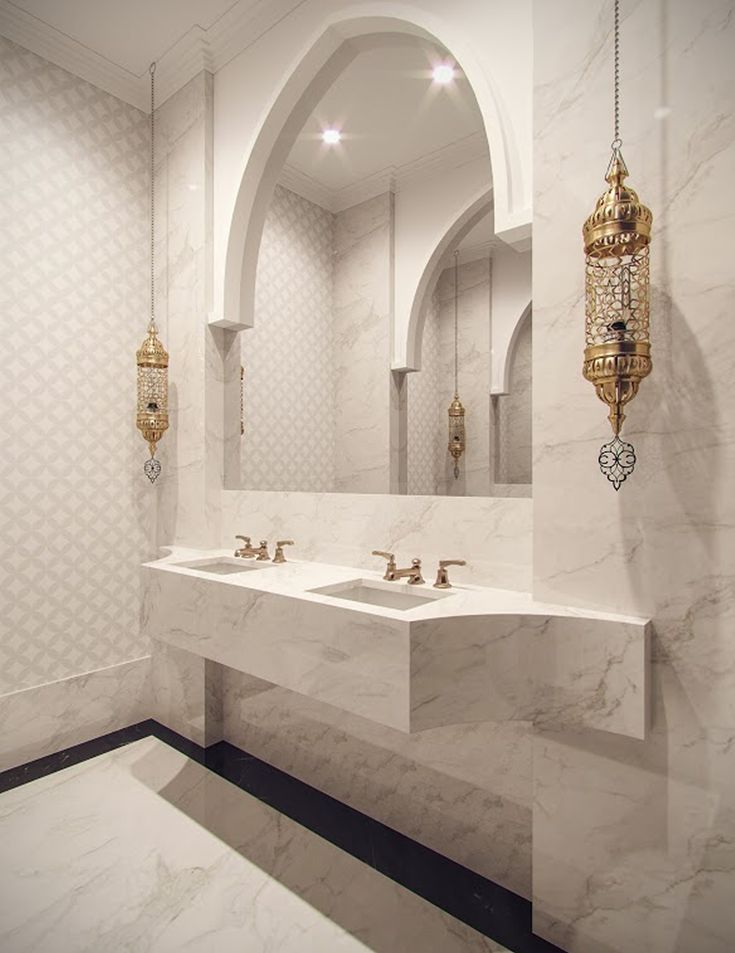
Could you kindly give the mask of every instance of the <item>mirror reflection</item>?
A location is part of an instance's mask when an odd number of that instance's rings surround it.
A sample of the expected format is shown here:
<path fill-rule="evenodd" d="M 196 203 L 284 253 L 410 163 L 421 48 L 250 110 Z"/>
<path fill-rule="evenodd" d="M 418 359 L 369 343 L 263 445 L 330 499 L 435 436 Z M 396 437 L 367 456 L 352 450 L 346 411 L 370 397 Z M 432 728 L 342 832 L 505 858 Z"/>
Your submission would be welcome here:
<path fill-rule="evenodd" d="M 367 42 L 314 107 L 279 171 L 262 236 L 257 271 L 254 327 L 242 335 L 243 393 L 242 475 L 244 488 L 293 491 L 462 495 L 531 495 L 531 351 L 530 246 L 512 247 L 494 235 L 491 159 L 475 97 L 460 67 L 447 52 L 423 41 L 382 35 Z M 450 405 L 462 407 L 464 417 L 453 416 L 454 439 L 450 439 Z"/>

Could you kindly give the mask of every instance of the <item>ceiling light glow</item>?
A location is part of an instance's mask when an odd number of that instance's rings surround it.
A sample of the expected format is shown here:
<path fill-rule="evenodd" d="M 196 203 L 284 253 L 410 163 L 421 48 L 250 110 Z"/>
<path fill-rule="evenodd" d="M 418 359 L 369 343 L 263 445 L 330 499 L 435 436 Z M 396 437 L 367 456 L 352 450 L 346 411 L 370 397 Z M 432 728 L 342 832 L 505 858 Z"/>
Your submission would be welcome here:
<path fill-rule="evenodd" d="M 454 68 L 448 64 L 439 64 L 433 68 L 432 74 L 434 82 L 444 85 L 450 83 L 454 78 Z"/>
<path fill-rule="evenodd" d="M 322 139 L 325 144 L 338 144 L 341 140 L 341 134 L 339 130 L 331 128 L 329 129 L 325 129 L 322 133 Z"/>

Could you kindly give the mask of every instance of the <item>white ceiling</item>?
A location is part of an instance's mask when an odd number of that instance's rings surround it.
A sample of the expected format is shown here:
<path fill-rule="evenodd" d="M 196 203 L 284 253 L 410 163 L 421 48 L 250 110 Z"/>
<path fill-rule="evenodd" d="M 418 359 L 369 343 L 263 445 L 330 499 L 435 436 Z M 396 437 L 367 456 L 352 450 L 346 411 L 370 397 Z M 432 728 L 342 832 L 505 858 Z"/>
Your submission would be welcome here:
<path fill-rule="evenodd" d="M 459 69 L 454 81 L 445 87 L 434 83 L 431 77 L 432 66 L 445 59 L 439 51 L 417 41 L 361 52 L 338 78 L 322 99 L 305 125 L 287 160 L 287 166 L 308 177 L 320 187 L 334 191 L 350 188 L 356 183 L 385 172 L 414 166 L 460 142 L 474 143 L 474 153 L 486 153 L 481 117 L 469 85 Z M 329 126 L 340 129 L 343 139 L 338 145 L 328 146 L 321 141 L 321 131 Z"/>
<path fill-rule="evenodd" d="M 230 8 L 237 4 L 237 0 L 12 0 L 12 5 L 24 11 L 49 26 L 105 58 L 117 66 L 137 76 L 145 72 L 151 62 L 160 58 L 195 26 L 207 31 Z M 250 0 L 249 5 L 254 7 L 258 0 Z"/>

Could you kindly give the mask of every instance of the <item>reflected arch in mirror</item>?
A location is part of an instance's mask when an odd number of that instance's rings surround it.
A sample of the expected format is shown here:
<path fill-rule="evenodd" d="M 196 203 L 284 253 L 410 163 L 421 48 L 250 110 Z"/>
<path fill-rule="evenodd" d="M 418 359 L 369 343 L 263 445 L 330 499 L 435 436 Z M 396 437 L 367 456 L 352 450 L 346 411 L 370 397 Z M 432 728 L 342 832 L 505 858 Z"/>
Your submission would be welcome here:
<path fill-rule="evenodd" d="M 475 95 L 482 118 L 491 158 L 495 191 L 496 219 L 510 229 L 517 230 L 519 211 L 512 207 L 512 196 L 525 194 L 523 175 L 513 129 L 497 108 L 498 94 L 474 57 L 467 41 L 457 29 L 455 18 L 432 15 L 418 9 L 412 12 L 413 20 L 384 15 L 385 4 L 375 4 L 375 16 L 336 15 L 307 47 L 269 105 L 245 164 L 230 221 L 225 258 L 222 298 L 222 326 L 238 329 L 253 326 L 255 285 L 259 249 L 264 224 L 278 175 L 302 126 L 321 97 L 358 53 L 377 44 L 389 42 L 391 34 L 414 36 L 433 42 L 450 51 L 461 67 Z M 405 337 L 401 337 L 397 349 L 402 350 Z"/>
<path fill-rule="evenodd" d="M 513 490 L 528 492 L 532 483 L 532 303 L 520 315 L 515 327 L 506 354 L 504 369 L 504 391 L 493 395 L 491 422 L 493 438 L 492 458 L 493 464 L 493 482 L 498 487 L 505 487 L 507 493 Z"/>
<path fill-rule="evenodd" d="M 446 266 L 447 256 L 472 230 L 481 220 L 491 212 L 493 191 L 491 187 L 479 191 L 445 226 L 439 240 L 425 265 L 416 288 L 408 321 L 406 347 L 406 361 L 404 366 L 394 366 L 394 370 L 412 372 L 421 370 L 422 341 L 425 322 L 431 296 L 434 292 L 441 272 Z"/>
<path fill-rule="evenodd" d="M 492 210 L 485 207 L 480 214 L 455 221 L 440 244 L 436 267 L 427 271 L 422 298 L 414 303 L 415 319 L 413 344 L 417 371 L 406 374 L 406 480 L 408 493 L 469 496 L 530 496 L 531 376 L 531 249 L 519 253 L 495 239 Z M 447 408 L 453 393 L 453 355 L 454 272 L 452 252 L 459 248 L 459 393 L 466 410 L 467 451 L 460 465 L 460 479 L 454 479 L 452 462 L 447 451 Z"/>

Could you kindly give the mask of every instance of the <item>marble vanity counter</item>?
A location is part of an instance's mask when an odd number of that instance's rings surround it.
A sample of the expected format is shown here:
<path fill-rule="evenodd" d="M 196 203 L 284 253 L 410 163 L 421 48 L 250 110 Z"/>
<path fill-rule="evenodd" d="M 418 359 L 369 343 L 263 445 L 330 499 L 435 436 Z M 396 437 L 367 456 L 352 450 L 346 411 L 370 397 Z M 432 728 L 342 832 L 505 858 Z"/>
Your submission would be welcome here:
<path fill-rule="evenodd" d="M 649 629 L 647 620 L 534 602 L 528 594 L 507 590 L 460 585 L 447 590 L 382 581 L 382 573 L 295 559 L 282 564 L 241 560 L 247 570 L 221 575 L 188 564 L 220 559 L 238 568 L 231 551 L 175 548 L 164 557 L 143 566 L 143 630 L 152 638 L 406 732 L 468 721 L 521 719 L 552 727 L 592 727 L 643 739 L 647 728 Z M 419 594 L 428 600 L 412 608 L 394 608 L 351 601 L 312 589 L 338 589 L 351 582 L 370 586 L 369 592 Z"/>

